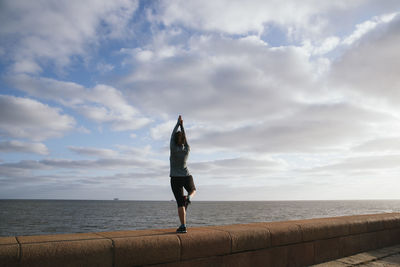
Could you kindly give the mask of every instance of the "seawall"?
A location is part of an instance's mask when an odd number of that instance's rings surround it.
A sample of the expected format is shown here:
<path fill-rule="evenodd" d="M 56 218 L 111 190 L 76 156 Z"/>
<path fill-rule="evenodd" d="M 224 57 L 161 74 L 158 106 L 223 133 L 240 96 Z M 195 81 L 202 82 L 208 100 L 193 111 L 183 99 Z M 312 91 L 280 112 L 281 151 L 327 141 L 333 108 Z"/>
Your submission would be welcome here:
<path fill-rule="evenodd" d="M 307 266 L 374 249 L 393 245 L 400 244 L 400 213 L 385 213 L 379 214 L 349 216 L 315 219 L 278 222 L 272 222 L 191 228 L 187 234 L 176 234 L 174 229 L 161 229 L 73 234 L 5 237 L 0 237 L 0 266 L 14 267 L 81 266 L 121 267 L 136 266 L 154 266 L 161 267 L 180 266 L 203 267 L 218 266 Z"/>

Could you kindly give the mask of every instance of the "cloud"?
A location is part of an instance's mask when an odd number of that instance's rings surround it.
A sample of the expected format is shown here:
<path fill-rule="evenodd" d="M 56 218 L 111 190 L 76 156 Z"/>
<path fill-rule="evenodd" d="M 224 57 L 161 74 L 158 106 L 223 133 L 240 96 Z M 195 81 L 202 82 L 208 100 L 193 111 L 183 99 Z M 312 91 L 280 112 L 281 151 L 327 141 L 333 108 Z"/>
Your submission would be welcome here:
<path fill-rule="evenodd" d="M 155 140 L 165 140 L 169 141 L 169 140 L 171 136 L 172 130 L 176 123 L 176 121 L 168 121 L 157 125 L 154 127 L 150 129 L 150 136 Z"/>
<path fill-rule="evenodd" d="M 87 94 L 85 86 L 73 82 L 63 81 L 59 81 L 54 79 L 42 77 L 37 77 L 24 74 L 19 74 L 15 75 L 6 76 L 5 79 L 8 83 L 19 90 L 27 93 L 32 96 L 48 100 L 56 101 L 60 103 L 65 106 L 73 106 L 83 104 Z M 83 100 L 80 96 L 84 95 Z"/>
<path fill-rule="evenodd" d="M 68 149 L 78 154 L 83 155 L 93 156 L 100 157 L 113 157 L 118 155 L 118 152 L 110 149 L 95 148 L 85 147 L 76 147 L 72 146 Z"/>
<path fill-rule="evenodd" d="M 369 152 L 376 152 L 380 153 L 395 152 L 399 152 L 400 150 L 400 138 L 396 137 L 388 137 L 386 138 L 381 138 L 369 140 L 361 144 L 354 147 L 353 150 L 356 152 L 364 152 L 362 153 Z"/>
<path fill-rule="evenodd" d="M 255 159 L 243 157 L 239 158 L 229 158 L 225 159 L 201 162 L 193 162 L 188 165 L 190 170 L 194 175 L 196 177 L 207 177 L 215 181 L 221 179 L 228 179 L 237 183 L 242 179 L 246 177 L 251 177 L 253 183 L 259 177 L 265 178 L 284 170 L 288 166 L 281 161 L 271 159 L 265 160 Z"/>
<path fill-rule="evenodd" d="M 46 174 L 49 177 L 53 176 L 56 178 L 58 174 L 64 173 L 66 169 L 71 180 L 73 180 L 82 176 L 81 174 L 90 175 L 90 170 L 96 170 L 100 172 L 109 172 L 124 169 L 125 173 L 131 172 L 140 173 L 156 173 L 160 176 L 163 175 L 168 176 L 168 167 L 166 163 L 155 159 L 143 159 L 132 157 L 114 158 L 104 158 L 93 160 L 81 160 L 59 159 L 25 160 L 9 163 L 0 163 L 0 177 L 31 177 L 31 179 L 42 176 Z"/>
<path fill-rule="evenodd" d="M 88 1 L 83 4 L 79 1 L 58 1 L 56 5 L 49 1 L 43 1 L 34 3 L 30 1 L 10 1 L 2 1 L 2 7 L 0 11 L 0 22 L 1 26 L 0 35 L 4 38 L 10 38 L 14 40 L 13 44 L 3 43 L 8 55 L 14 62 L 13 71 L 18 72 L 36 73 L 42 70 L 42 63 L 50 61 L 57 67 L 62 69 L 71 63 L 71 56 L 75 55 L 82 56 L 89 54 L 97 43 L 106 39 L 123 38 L 130 33 L 128 25 L 132 18 L 133 14 L 138 7 L 138 1 L 119 0 L 115 1 Z"/>
<path fill-rule="evenodd" d="M 206 1 L 189 1 L 191 2 L 177 0 L 166 3 L 161 3 L 152 16 L 153 19 L 162 22 L 168 26 L 182 25 L 189 28 L 204 31 L 217 31 L 232 34 L 245 34 L 251 32 L 262 33 L 267 28 L 267 24 L 275 24 L 284 26 L 286 28 L 299 28 L 305 31 L 307 27 L 316 31 L 317 25 L 317 20 L 319 25 L 324 25 L 323 14 L 329 11 L 355 6 L 347 1 L 324 2 L 318 1 L 303 1 L 300 3 L 297 1 L 287 1 L 283 4 L 278 4 L 273 1 L 251 1 L 244 4 L 240 1 Z"/>
<path fill-rule="evenodd" d="M 23 98 L 4 95 L 0 95 L 0 135 L 13 138 L 25 138 L 36 141 L 41 141 L 49 138 L 62 136 L 67 132 L 73 130 L 76 124 L 74 119 L 70 116 L 61 114 L 59 109 L 50 107 L 35 100 L 27 98 Z"/>
<path fill-rule="evenodd" d="M 143 159 L 144 158 L 152 158 L 148 156 L 154 156 L 159 154 L 157 153 L 155 153 L 150 145 L 147 145 L 143 147 L 136 147 L 124 145 L 116 145 L 116 146 L 120 152 L 120 153 L 125 155 L 139 157 Z"/>
<path fill-rule="evenodd" d="M 331 36 L 324 39 L 318 44 L 311 44 L 311 40 L 305 40 L 303 43 L 303 48 L 305 48 L 310 54 L 315 55 L 323 55 L 330 52 L 336 48 L 340 43 L 340 38 L 336 36 Z"/>
<path fill-rule="evenodd" d="M 346 150 L 363 140 L 367 140 L 372 133 L 376 132 L 374 127 L 369 124 L 375 122 L 397 121 L 393 118 L 387 117 L 387 114 L 377 113 L 356 107 L 352 105 L 343 104 L 321 105 L 317 105 L 306 107 L 300 111 L 281 119 L 268 121 L 262 124 L 256 124 L 252 126 L 243 127 L 229 131 L 219 132 L 211 131 L 192 141 L 196 147 L 220 147 L 226 149 L 232 148 L 235 151 L 259 153 L 320 153 L 331 152 L 337 150 Z"/>
<path fill-rule="evenodd" d="M 133 102 L 138 103 L 138 108 L 152 114 L 169 114 L 174 117 L 178 114 L 183 114 L 187 124 L 189 143 L 199 151 L 214 151 L 219 149 L 236 153 L 325 153 L 335 151 L 346 151 L 352 147 L 370 139 L 373 133 L 383 137 L 388 129 L 397 123 L 397 117 L 386 111 L 364 106 L 364 102 L 347 100 L 346 94 L 339 90 L 334 90 L 335 86 L 325 81 L 326 75 L 319 77 L 315 75 L 316 66 L 320 63 L 311 60 L 308 52 L 301 48 L 291 46 L 278 48 L 271 47 L 256 37 L 236 39 L 212 35 L 191 37 L 188 46 L 174 56 L 167 58 L 154 58 L 144 63 L 140 61 L 136 70 L 123 81 L 126 92 Z M 156 140 L 168 140 L 175 122 L 171 120 L 159 123 L 150 130 L 151 137 Z M 333 39 L 336 46 L 339 40 Z"/>
<path fill-rule="evenodd" d="M 395 154 L 393 155 L 380 155 L 364 156 L 350 157 L 340 160 L 336 163 L 326 165 L 313 168 L 306 170 L 306 172 L 317 173 L 322 173 L 320 172 L 329 173 L 359 172 L 363 174 L 373 173 L 375 175 L 379 175 L 379 172 L 383 173 L 382 172 L 390 170 L 399 170 L 399 165 L 400 155 Z M 375 170 L 377 172 L 371 172 Z"/>
<path fill-rule="evenodd" d="M 12 152 L 33 153 L 39 154 L 41 155 L 45 155 L 49 154 L 48 148 L 44 144 L 40 143 L 28 143 L 15 140 L 10 140 L 12 141 L 6 141 L 0 142 L 0 152 L 5 152 L 7 153 Z"/>
<path fill-rule="evenodd" d="M 74 110 L 88 118 L 98 123 L 110 123 L 113 130 L 118 131 L 135 130 L 140 128 L 149 123 L 149 119 L 142 116 L 139 110 L 127 102 L 123 94 L 114 87 L 102 84 L 98 84 L 92 88 L 87 88 L 77 83 L 61 81 L 53 79 L 40 77 L 35 77 L 24 74 L 7 76 L 7 81 L 13 86 L 35 97 L 58 102 L 59 103 Z"/>
<path fill-rule="evenodd" d="M 125 100 L 121 92 L 111 86 L 101 85 L 97 85 L 87 97 L 88 100 L 94 103 L 104 105 L 106 108 L 99 108 L 92 106 L 84 106 L 83 114 L 92 119 L 99 122 L 111 122 L 113 129 L 117 131 L 131 130 L 135 130 L 142 127 L 150 122 L 150 120 L 141 116 L 139 111 Z"/>
<path fill-rule="evenodd" d="M 38 161 L 26 160 L 22 160 L 15 163 L 8 163 L 8 162 L 0 164 L 0 182 L 7 183 L 15 183 L 17 178 L 19 180 L 22 179 L 34 180 L 34 173 L 35 172 L 51 169 Z"/>
<path fill-rule="evenodd" d="M 98 63 L 96 69 L 97 67 L 97 69 L 100 73 L 104 73 L 112 71 L 112 70 L 116 67 L 110 64 L 102 63 Z"/>
<path fill-rule="evenodd" d="M 378 24 L 374 29 L 365 34 L 346 51 L 339 59 L 332 63 L 330 77 L 331 87 L 340 89 L 344 92 L 351 98 L 362 99 L 366 105 L 368 103 L 374 108 L 378 108 L 384 104 L 388 104 L 397 111 L 398 103 L 399 98 L 400 100 L 398 75 L 397 71 L 400 67 L 400 56 L 397 52 L 400 41 L 400 16 L 396 16 L 390 22 Z"/>
<path fill-rule="evenodd" d="M 104 158 L 96 160 L 77 160 L 55 159 L 45 159 L 38 162 L 46 166 L 55 168 L 76 169 L 105 169 L 119 169 L 120 167 L 145 169 L 148 168 L 154 168 L 165 165 L 164 163 L 156 160 L 148 160 L 133 158 Z"/>
<path fill-rule="evenodd" d="M 385 14 L 380 16 L 376 16 L 371 19 L 364 22 L 356 25 L 356 29 L 351 35 L 347 37 L 343 40 L 343 44 L 350 45 L 352 44 L 361 38 L 361 37 L 374 29 L 380 24 L 389 22 L 395 18 L 398 13 L 388 13 L 390 14 Z"/>
<path fill-rule="evenodd" d="M 344 102 L 332 103 L 296 105 L 292 112 L 275 118 L 274 117 L 257 121 L 250 114 L 249 123 L 241 124 L 236 121 L 236 127 L 228 127 L 235 122 L 234 118 L 226 122 L 218 117 L 210 118 L 208 122 L 199 116 L 194 118 L 203 122 L 192 122 L 188 119 L 189 126 L 185 126 L 189 142 L 195 151 L 203 153 L 210 153 L 218 150 L 233 153 L 327 153 L 335 151 L 346 151 L 359 144 L 370 139 L 372 135 L 384 136 L 388 130 L 387 125 L 397 124 L 397 119 L 389 114 L 366 109 L 353 104 Z M 150 130 L 152 137 L 156 140 L 165 140 L 166 145 L 176 121 L 168 121 L 158 125 Z M 243 97 L 246 97 L 246 92 L 243 92 Z"/>
<path fill-rule="evenodd" d="M 191 38 L 188 50 L 183 50 L 172 57 L 157 59 L 138 65 L 134 72 L 121 81 L 129 97 L 143 110 L 150 113 L 184 114 L 185 117 L 200 118 L 204 121 L 224 120 L 226 124 L 233 122 L 264 119 L 264 118 L 281 116 L 297 108 L 296 100 L 306 91 L 314 88 L 312 70 L 313 66 L 308 62 L 308 57 L 303 50 L 293 47 L 277 48 L 271 48 L 259 40 L 246 38 L 238 40 L 215 36 L 201 36 Z"/>

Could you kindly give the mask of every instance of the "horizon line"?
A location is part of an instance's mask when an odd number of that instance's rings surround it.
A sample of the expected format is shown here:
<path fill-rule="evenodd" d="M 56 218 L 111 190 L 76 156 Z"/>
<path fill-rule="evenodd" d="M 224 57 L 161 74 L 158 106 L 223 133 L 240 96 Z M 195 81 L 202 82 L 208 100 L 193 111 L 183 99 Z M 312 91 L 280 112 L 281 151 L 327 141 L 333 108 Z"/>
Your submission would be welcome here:
<path fill-rule="evenodd" d="M 266 202 L 289 201 L 380 201 L 384 200 L 389 201 L 391 200 L 396 201 L 400 199 L 390 199 L 380 198 L 370 199 L 365 198 L 361 199 L 292 199 L 258 200 L 194 200 L 194 202 Z M 131 201 L 164 202 L 177 202 L 174 200 L 157 200 L 135 199 L 121 199 L 117 198 L 111 199 L 89 199 L 69 198 L 71 199 L 63 198 L 0 198 L 0 202 L 2 200 L 44 200 L 67 201 Z"/>

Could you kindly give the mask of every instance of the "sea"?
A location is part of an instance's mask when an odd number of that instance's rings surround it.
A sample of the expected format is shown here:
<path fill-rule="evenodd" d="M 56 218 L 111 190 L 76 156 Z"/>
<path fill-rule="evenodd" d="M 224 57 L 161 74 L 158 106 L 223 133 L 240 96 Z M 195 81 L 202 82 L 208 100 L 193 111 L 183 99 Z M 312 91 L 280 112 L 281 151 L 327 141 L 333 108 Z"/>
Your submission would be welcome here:
<path fill-rule="evenodd" d="M 174 228 L 180 225 L 175 201 L 135 201 L 113 200 L 0 200 L 0 236 L 12 236 L 75 233 L 146 229 Z M 188 207 L 187 220 L 188 227 L 276 221 L 280 221 L 362 214 L 370 214 L 396 212 L 400 212 L 400 200 L 334 200 L 316 201 L 195 201 Z"/>

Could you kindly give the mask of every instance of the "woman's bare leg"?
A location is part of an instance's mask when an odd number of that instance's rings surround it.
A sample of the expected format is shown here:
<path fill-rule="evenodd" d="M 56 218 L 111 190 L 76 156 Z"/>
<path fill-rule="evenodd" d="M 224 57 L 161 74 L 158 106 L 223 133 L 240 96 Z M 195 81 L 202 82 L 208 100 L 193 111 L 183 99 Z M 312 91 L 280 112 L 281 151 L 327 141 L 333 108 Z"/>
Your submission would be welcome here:
<path fill-rule="evenodd" d="M 185 207 L 178 207 L 178 213 L 181 224 L 185 224 L 184 225 L 186 224 L 186 214 Z"/>

